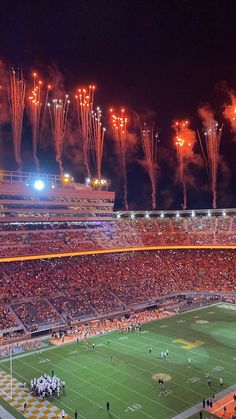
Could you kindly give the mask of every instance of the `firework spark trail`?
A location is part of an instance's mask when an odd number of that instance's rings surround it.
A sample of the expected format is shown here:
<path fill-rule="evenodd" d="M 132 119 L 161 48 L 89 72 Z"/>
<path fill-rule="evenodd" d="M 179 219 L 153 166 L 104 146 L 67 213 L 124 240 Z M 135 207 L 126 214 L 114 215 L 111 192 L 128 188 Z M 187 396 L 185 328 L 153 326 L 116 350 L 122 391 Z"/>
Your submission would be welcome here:
<path fill-rule="evenodd" d="M 186 177 L 186 171 L 189 161 L 189 159 L 192 153 L 193 147 L 195 140 L 195 135 L 194 131 L 189 128 L 189 121 L 180 121 L 173 124 L 173 128 L 175 132 L 175 142 L 178 160 L 179 178 L 183 191 L 183 199 L 182 208 L 185 209 L 187 208 L 187 198 Z"/>
<path fill-rule="evenodd" d="M 232 90 L 228 90 L 227 92 L 229 96 L 231 102 L 232 103 L 224 106 L 224 111 L 223 113 L 225 118 L 228 119 L 231 125 L 231 128 L 234 133 L 236 133 L 236 98 L 235 94 Z"/>
<path fill-rule="evenodd" d="M 16 72 L 13 68 L 10 73 L 9 96 L 9 100 L 11 117 L 13 137 L 15 159 L 17 163 L 20 171 L 22 167 L 21 152 L 21 145 L 22 131 L 23 117 L 25 105 L 25 97 L 26 83 L 23 77 L 22 71 Z"/>
<path fill-rule="evenodd" d="M 125 110 L 121 108 L 121 113 L 117 115 L 113 113 L 113 109 L 110 110 L 111 114 L 111 124 L 113 132 L 114 137 L 117 144 L 119 145 L 121 154 L 121 159 L 123 175 L 124 183 L 124 200 L 125 210 L 128 210 L 128 198 L 127 177 L 126 165 L 125 152 L 125 141 L 127 137 L 127 125 L 128 119 L 124 116 Z"/>
<path fill-rule="evenodd" d="M 149 127 L 145 123 L 144 126 L 141 132 L 142 143 L 145 156 L 147 164 L 148 170 L 149 175 L 152 187 L 152 209 L 155 210 L 156 208 L 156 198 L 157 176 L 157 142 L 158 134 L 154 134 L 153 127 Z"/>
<path fill-rule="evenodd" d="M 88 88 L 78 89 L 78 95 L 75 96 L 76 100 L 77 113 L 78 119 L 78 123 L 80 131 L 80 135 L 82 139 L 83 147 L 83 152 L 84 164 L 86 168 L 88 178 L 91 177 L 89 162 L 89 156 L 91 143 L 92 133 L 92 113 L 94 97 L 95 86 L 91 85 Z"/>
<path fill-rule="evenodd" d="M 212 205 L 214 209 L 217 207 L 217 175 L 219 163 L 219 152 L 223 126 L 219 127 L 217 122 L 214 119 L 213 113 L 210 109 L 206 107 L 199 108 L 199 114 L 203 122 L 204 127 L 206 130 L 204 134 L 206 146 L 207 163 L 208 165 L 210 177 L 211 191 L 212 191 L 213 199 Z M 201 142 L 201 138 L 199 134 L 199 138 Z M 202 150 L 203 148 L 201 144 Z"/>
<path fill-rule="evenodd" d="M 37 73 L 33 73 L 33 84 L 32 89 L 30 93 L 29 100 L 29 110 L 30 120 L 32 128 L 33 152 L 33 156 L 38 172 L 39 170 L 39 161 L 37 157 L 37 151 L 40 135 L 44 127 L 46 108 L 48 101 L 48 97 L 51 86 L 47 86 L 46 92 L 42 89 L 43 85 L 42 81 L 37 79 Z M 41 112 L 43 107 L 43 113 Z"/>
<path fill-rule="evenodd" d="M 51 85 L 48 85 L 47 87 L 46 94 L 44 102 L 43 110 L 42 114 L 41 131 L 39 135 L 40 138 L 42 132 L 44 129 L 45 123 L 46 111 L 48 103 L 49 93 L 51 89 Z"/>
<path fill-rule="evenodd" d="M 63 175 L 64 171 L 62 160 L 62 152 L 63 144 L 65 136 L 67 120 L 69 106 L 70 102 L 68 99 L 68 95 L 66 95 L 64 99 L 52 99 L 52 103 L 48 103 L 48 105 L 50 116 L 53 135 L 55 147 L 56 159 L 60 169 L 60 174 Z"/>
<path fill-rule="evenodd" d="M 33 151 L 33 157 L 38 171 L 39 169 L 39 161 L 37 157 L 37 150 L 39 135 L 39 130 L 40 116 L 42 105 L 41 88 L 42 90 L 42 82 L 41 80 L 37 81 L 37 74 L 33 72 L 33 86 L 29 100 L 30 120 L 32 128 Z"/>
<path fill-rule="evenodd" d="M 8 101 L 9 91 L 9 72 L 6 68 L 4 63 L 0 60 L 0 132 L 1 130 L 1 125 L 3 125 L 9 122 L 10 118 L 10 113 Z"/>
<path fill-rule="evenodd" d="M 96 112 L 92 111 L 92 150 L 93 150 L 96 162 L 97 170 L 97 175 L 100 180 L 101 177 L 101 166 L 103 151 L 104 137 L 105 129 L 102 125 L 101 118 L 102 116 L 100 108 L 97 108 Z"/>

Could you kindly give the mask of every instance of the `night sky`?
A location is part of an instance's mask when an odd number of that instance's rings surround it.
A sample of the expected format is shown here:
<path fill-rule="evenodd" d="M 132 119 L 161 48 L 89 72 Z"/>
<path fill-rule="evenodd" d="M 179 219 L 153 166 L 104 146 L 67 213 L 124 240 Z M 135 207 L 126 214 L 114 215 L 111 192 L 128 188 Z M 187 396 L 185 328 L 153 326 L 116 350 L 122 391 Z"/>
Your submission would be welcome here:
<path fill-rule="evenodd" d="M 193 129 L 201 129 L 201 123 L 196 112 L 200 105 L 209 103 L 216 115 L 217 121 L 225 123 L 221 146 L 222 162 L 219 172 L 218 193 L 218 207 L 236 207 L 236 142 L 227 122 L 222 118 L 222 105 L 227 99 L 221 87 L 225 81 L 229 87 L 236 90 L 236 1 L 224 0 L 207 0 L 203 1 L 189 0 L 114 0 L 20 1 L 2 0 L 0 16 L 0 56 L 9 66 L 22 67 L 26 78 L 35 67 L 43 74 L 48 74 L 48 67 L 57 67 L 63 76 L 65 89 L 69 93 L 82 84 L 93 82 L 97 87 L 95 103 L 100 105 L 105 113 L 110 106 L 124 106 L 130 114 L 151 117 L 159 132 L 159 169 L 157 198 L 158 208 L 181 208 L 181 191 L 176 179 L 177 160 L 173 143 L 172 120 L 188 118 Z M 130 209 L 151 209 L 150 186 L 149 179 L 143 167 L 139 162 L 142 157 L 140 145 L 136 144 L 129 148 L 127 166 Z M 188 193 L 188 208 L 206 208 L 212 206 L 205 168 L 201 165 L 192 167 L 193 180 Z M 112 142 L 108 135 L 105 145 L 103 167 L 104 174 L 112 179 L 112 184 L 117 193 L 117 208 L 122 205 L 122 185 L 119 167 Z M 12 154 L 11 130 L 7 126 L 1 129 L 1 165 L 7 169 L 16 168 Z M 80 151 L 71 142 L 66 147 L 64 155 L 65 166 L 82 182 L 83 175 L 81 160 L 75 154 Z M 52 143 L 47 139 L 40 146 L 39 156 L 43 170 L 53 172 L 57 169 L 54 159 Z M 30 156 L 30 130 L 25 120 L 22 143 L 24 170 L 35 170 Z M 135 132 L 136 127 L 129 126 L 129 130 Z M 195 153 L 201 153 L 197 143 Z"/>

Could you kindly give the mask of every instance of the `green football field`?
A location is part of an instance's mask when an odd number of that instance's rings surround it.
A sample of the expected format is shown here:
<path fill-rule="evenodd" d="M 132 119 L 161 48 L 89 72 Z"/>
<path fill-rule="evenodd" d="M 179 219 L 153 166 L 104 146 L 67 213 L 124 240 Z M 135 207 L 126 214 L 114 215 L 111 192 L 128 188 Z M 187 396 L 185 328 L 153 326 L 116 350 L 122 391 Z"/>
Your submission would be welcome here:
<path fill-rule="evenodd" d="M 115 332 L 89 339 L 89 349 L 86 351 L 82 343 L 74 343 L 57 347 L 51 346 L 47 349 L 41 351 L 40 355 L 35 353 L 18 355 L 13 360 L 13 375 L 22 382 L 28 382 L 33 378 L 45 373 L 49 373 L 53 370 L 56 375 L 66 382 L 65 393 L 51 401 L 73 417 L 74 410 L 78 408 L 79 418 L 96 419 L 104 418 L 135 419 L 155 418 L 160 419 L 171 418 L 201 401 L 203 397 L 208 397 L 222 390 L 219 383 L 220 376 L 224 381 L 224 389 L 236 383 L 236 306 L 222 304 L 212 306 L 153 322 L 143 326 L 140 334 L 133 332 L 127 334 Z M 165 390 L 160 389 L 159 385 L 154 379 L 154 375 L 164 374 L 169 381 L 165 381 Z M 0 368 L 9 371 L 9 361 L 2 360 Z M 212 379 L 211 388 L 209 389 L 205 373 L 210 372 Z M 161 359 L 160 352 L 169 350 L 168 359 Z M 106 411 L 106 401 L 110 402 L 110 415 Z M 91 349 L 94 342 L 96 349 Z M 189 357 L 192 363 L 189 367 Z M 148 353 L 151 347 L 153 352 Z"/>

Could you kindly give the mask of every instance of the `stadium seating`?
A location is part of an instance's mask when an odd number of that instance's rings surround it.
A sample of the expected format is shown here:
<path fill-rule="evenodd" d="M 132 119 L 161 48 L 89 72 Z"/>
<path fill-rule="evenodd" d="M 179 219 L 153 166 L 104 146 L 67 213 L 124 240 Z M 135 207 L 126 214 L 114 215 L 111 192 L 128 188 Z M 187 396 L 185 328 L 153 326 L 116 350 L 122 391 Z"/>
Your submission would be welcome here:
<path fill-rule="evenodd" d="M 147 219 L 143 218 L 133 219 L 119 219 L 98 224 L 97 222 L 74 224 L 67 223 L 55 228 L 46 223 L 42 230 L 36 230 L 32 231 L 32 226 L 28 225 L 26 229 L 21 226 L 16 231 L 16 225 L 12 225 L 13 231 L 9 231 L 10 227 L 7 232 L 0 228 L 0 257 L 12 256 L 67 252 L 84 251 L 89 250 L 125 248 L 143 246 L 202 245 L 217 244 L 228 245 L 236 243 L 236 222 L 235 217 L 231 216 L 205 216 L 199 217 L 169 218 L 159 218 Z"/>
<path fill-rule="evenodd" d="M 0 294 L 2 302 L 0 306 L 0 330 L 4 330 L 14 326 L 21 321 L 27 331 L 39 330 L 56 324 L 61 325 L 80 320 L 134 308 L 138 304 L 150 305 L 156 303 L 158 298 L 175 292 L 192 291 L 236 292 L 236 253 L 232 250 L 209 250 L 198 249 L 194 250 L 169 250 L 117 253 L 76 257 L 45 259 L 1 264 L 0 279 Z"/>

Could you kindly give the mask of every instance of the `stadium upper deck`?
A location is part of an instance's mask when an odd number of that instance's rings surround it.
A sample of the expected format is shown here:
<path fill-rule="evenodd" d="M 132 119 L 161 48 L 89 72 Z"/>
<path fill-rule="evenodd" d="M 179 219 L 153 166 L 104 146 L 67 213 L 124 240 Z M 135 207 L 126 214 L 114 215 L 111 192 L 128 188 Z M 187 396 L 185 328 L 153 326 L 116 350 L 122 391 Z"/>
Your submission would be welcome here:
<path fill-rule="evenodd" d="M 0 176 L 0 261 L 5 261 L 10 258 L 33 257 L 65 255 L 79 253 L 113 252 L 128 250 L 142 250 L 153 247 L 160 248 L 215 246 L 236 246 L 236 209 L 169 211 L 125 211 L 113 212 L 115 194 L 108 191 L 108 182 L 104 180 L 95 180 L 84 185 L 75 183 L 69 175 L 59 176 L 13 172 L 3 172 Z"/>
<path fill-rule="evenodd" d="M 12 223 L 17 222 L 21 223 L 34 222 L 58 222 L 87 220 L 109 220 L 113 217 L 114 192 L 108 191 L 109 182 L 106 180 L 98 180 L 93 183 L 93 188 L 89 182 L 85 185 L 77 183 L 69 175 L 65 174 L 63 178 L 59 176 L 29 173 L 9 172 L 2 172 L 0 178 L 0 223 Z"/>

